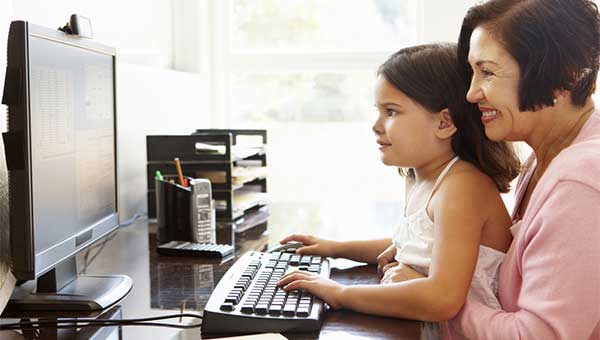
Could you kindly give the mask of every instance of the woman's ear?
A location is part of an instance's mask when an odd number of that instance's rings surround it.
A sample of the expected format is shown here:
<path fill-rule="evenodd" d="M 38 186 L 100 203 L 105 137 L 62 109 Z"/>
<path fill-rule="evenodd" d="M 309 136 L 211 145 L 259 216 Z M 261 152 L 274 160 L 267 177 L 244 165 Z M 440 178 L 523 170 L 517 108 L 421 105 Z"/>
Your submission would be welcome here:
<path fill-rule="evenodd" d="M 452 120 L 450 113 L 448 109 L 445 109 L 440 112 L 439 118 L 439 124 L 435 134 L 438 138 L 443 139 L 447 139 L 452 137 L 456 133 L 457 129 Z"/>
<path fill-rule="evenodd" d="M 564 90 L 554 90 L 553 93 L 553 98 L 554 96 L 553 103 L 555 107 L 560 101 L 560 103 L 564 102 L 567 98 L 570 98 L 570 91 Z"/>

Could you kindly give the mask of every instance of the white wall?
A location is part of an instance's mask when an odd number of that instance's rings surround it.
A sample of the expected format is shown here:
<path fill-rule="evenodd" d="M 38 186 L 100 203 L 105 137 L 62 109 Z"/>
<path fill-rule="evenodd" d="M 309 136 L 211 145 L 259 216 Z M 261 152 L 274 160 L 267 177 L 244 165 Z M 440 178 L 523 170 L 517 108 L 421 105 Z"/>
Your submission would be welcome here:
<path fill-rule="evenodd" d="M 153 68 L 141 65 L 119 63 L 117 67 L 118 91 L 118 103 L 119 175 L 121 220 L 129 218 L 135 213 L 147 211 L 146 202 L 146 135 L 159 134 L 188 134 L 197 128 L 208 128 L 208 114 L 205 108 L 208 96 L 206 82 L 197 74 Z"/>
<path fill-rule="evenodd" d="M 462 23 L 462 19 L 470 6 L 474 4 L 477 0 L 453 0 L 449 1 L 437 0 L 422 0 L 420 4 L 422 17 L 421 24 L 419 28 L 419 43 L 436 42 L 444 41 L 449 42 L 457 42 L 460 29 Z"/>
<path fill-rule="evenodd" d="M 47 27 L 56 28 L 65 24 L 73 12 L 91 18 L 95 41 L 117 48 L 117 98 L 120 199 L 121 220 L 125 220 L 137 213 L 146 211 L 146 161 L 145 138 L 146 134 L 190 133 L 194 128 L 208 128 L 207 99 L 207 86 L 202 76 L 197 73 L 186 73 L 172 70 L 174 63 L 173 43 L 175 34 L 173 16 L 173 5 L 171 0 L 129 0 L 125 1 L 111 0 L 54 0 L 50 2 L 42 0 L 1 0 L 0 5 L 0 54 L 5 55 L 9 25 L 12 20 L 24 20 Z M 0 230 L 4 230 L 8 222 L 6 216 L 6 168 L 4 160 L 4 148 L 0 139 L 0 221 Z M 6 107 L 0 104 L 0 132 L 6 131 Z M 0 93 L 3 88 L 6 58 L 2 57 L 0 61 Z M 0 250 L 5 251 L 6 234 L 0 233 Z"/>
<path fill-rule="evenodd" d="M 95 40 L 117 48 L 120 60 L 129 62 L 140 63 L 164 68 L 172 66 L 172 47 L 173 33 L 172 29 L 171 0 L 129 0 L 125 1 L 109 0 L 55 0 L 51 1 L 43 0 L 5 0 L 1 2 L 12 8 L 10 20 L 26 20 L 36 24 L 52 28 L 56 28 L 65 24 L 73 12 L 91 18 Z M 9 22 L 1 22 L 2 28 L 7 28 Z"/>

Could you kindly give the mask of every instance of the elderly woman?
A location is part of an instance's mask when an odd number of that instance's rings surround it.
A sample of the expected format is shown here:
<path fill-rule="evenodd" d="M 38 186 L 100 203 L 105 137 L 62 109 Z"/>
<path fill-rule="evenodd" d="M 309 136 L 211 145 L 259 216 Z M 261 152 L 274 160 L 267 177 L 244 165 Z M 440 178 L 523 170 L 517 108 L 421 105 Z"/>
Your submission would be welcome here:
<path fill-rule="evenodd" d="M 459 40 L 459 59 L 471 84 L 467 99 L 479 106 L 486 134 L 493 141 L 524 141 L 534 150 L 519 180 L 511 230 L 515 237 L 498 273 L 499 299 L 503 309 L 494 309 L 472 300 L 467 300 L 463 308 L 446 329 L 445 338 L 504 339 L 600 339 L 600 110 L 596 109 L 591 97 L 595 88 L 600 52 L 600 18 L 597 7 L 591 0 L 493 0 L 471 8 L 464 19 Z M 397 266 L 383 278 L 389 282 L 413 278 L 417 275 L 406 266 Z"/>

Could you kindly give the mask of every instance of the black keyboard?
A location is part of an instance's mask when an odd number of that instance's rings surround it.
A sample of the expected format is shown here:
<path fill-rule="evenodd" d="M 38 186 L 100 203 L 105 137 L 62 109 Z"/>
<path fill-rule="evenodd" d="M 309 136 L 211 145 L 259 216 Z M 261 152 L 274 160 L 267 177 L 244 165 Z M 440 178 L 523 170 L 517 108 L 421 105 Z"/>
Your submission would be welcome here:
<path fill-rule="evenodd" d="M 248 333 L 271 332 L 301 332 L 312 331 L 320 329 L 326 309 L 326 304 L 320 299 L 304 291 L 297 291 L 285 292 L 281 287 L 277 287 L 276 283 L 286 272 L 294 270 L 305 270 L 329 277 L 330 273 L 329 260 L 317 256 L 297 255 L 293 253 L 281 252 L 267 253 L 250 251 L 245 254 L 227 271 L 214 290 L 204 310 L 202 326 L 202 333 Z"/>

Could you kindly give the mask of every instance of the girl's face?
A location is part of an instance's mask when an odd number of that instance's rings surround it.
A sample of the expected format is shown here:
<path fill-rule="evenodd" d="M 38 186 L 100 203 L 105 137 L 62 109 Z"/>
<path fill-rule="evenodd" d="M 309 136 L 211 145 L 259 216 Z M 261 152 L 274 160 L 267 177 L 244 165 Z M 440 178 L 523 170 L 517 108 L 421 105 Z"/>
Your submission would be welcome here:
<path fill-rule="evenodd" d="M 379 75 L 375 82 L 375 105 L 378 111 L 378 116 L 373 127 L 380 148 L 382 162 L 386 165 L 409 168 L 418 168 L 422 166 L 435 155 L 441 141 L 436 137 L 435 132 L 440 123 L 438 115 L 431 113 L 389 83 L 384 76 Z"/>
<path fill-rule="evenodd" d="M 473 75 L 470 88 L 467 94 L 467 100 L 472 103 L 477 104 L 482 114 L 481 118 L 487 137 L 494 141 L 511 141 L 522 140 L 532 125 L 529 114 L 519 111 L 519 98 L 518 91 L 520 72 L 518 63 L 504 48 L 484 27 L 480 26 L 473 31 L 470 40 L 470 47 L 468 60 L 473 70 Z"/>

